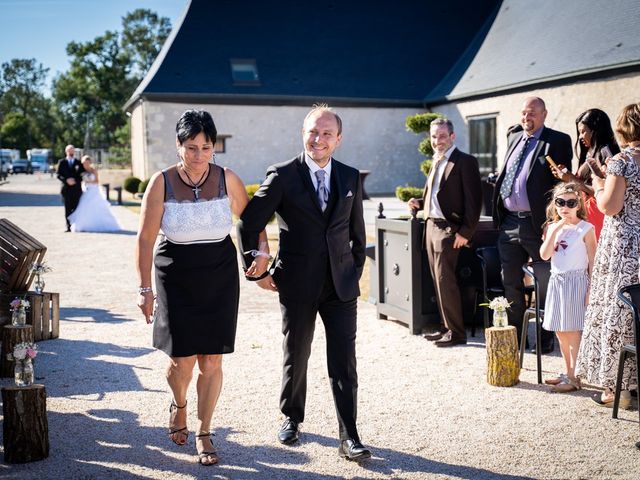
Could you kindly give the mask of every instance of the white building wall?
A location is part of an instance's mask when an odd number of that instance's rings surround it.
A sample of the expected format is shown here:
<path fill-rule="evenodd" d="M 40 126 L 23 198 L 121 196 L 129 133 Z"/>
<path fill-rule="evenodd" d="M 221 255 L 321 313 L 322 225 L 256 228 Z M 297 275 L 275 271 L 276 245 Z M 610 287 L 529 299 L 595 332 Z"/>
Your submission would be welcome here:
<path fill-rule="evenodd" d="M 134 175 L 144 178 L 176 162 L 175 125 L 182 112 L 188 108 L 201 108 L 210 112 L 214 118 L 219 135 L 228 135 L 225 152 L 216 155 L 216 162 L 234 170 L 246 184 L 261 182 L 269 165 L 290 159 L 302 151 L 302 122 L 310 108 L 290 106 L 191 105 L 178 103 L 146 102 L 141 103 L 132 111 L 132 150 Z M 343 121 L 343 140 L 335 155 L 337 159 L 361 170 L 370 170 L 371 174 L 366 178 L 365 188 L 369 194 L 392 193 L 398 185 L 424 186 L 424 177 L 418 168 L 423 156 L 416 149 L 422 137 L 405 130 L 405 117 L 421 112 L 412 109 L 380 108 L 335 108 Z M 138 121 L 139 115 L 143 119 L 142 126 Z"/>
<path fill-rule="evenodd" d="M 132 169 L 133 175 L 139 178 L 144 179 L 148 178 L 149 176 L 145 159 L 145 140 L 144 127 L 145 123 L 144 110 L 144 102 L 138 102 L 131 111 L 130 121 L 131 141 Z"/>
<path fill-rule="evenodd" d="M 530 92 L 504 95 L 476 100 L 455 102 L 450 104 L 434 106 L 432 111 L 444 114 L 453 121 L 457 136 L 456 143 L 463 151 L 469 151 L 468 125 L 468 117 L 492 114 L 496 113 L 497 143 L 497 161 L 500 168 L 506 154 L 507 146 L 506 132 L 509 126 L 520 122 L 520 113 L 524 99 L 529 96 L 538 96 L 545 101 L 548 113 L 545 126 L 570 134 L 573 144 L 576 140 L 575 119 L 583 112 L 591 108 L 599 108 L 608 114 L 615 130 L 615 120 L 624 106 L 640 101 L 640 74 L 626 74 L 608 79 L 575 82 L 562 86 L 531 90 Z M 574 158 L 574 168 L 578 165 Z"/>

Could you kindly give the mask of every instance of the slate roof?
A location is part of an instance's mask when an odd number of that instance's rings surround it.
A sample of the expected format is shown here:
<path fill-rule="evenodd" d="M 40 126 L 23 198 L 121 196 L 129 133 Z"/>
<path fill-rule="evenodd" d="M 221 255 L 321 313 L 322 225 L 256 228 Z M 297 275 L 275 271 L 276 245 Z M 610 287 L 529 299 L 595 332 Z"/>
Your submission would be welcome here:
<path fill-rule="evenodd" d="M 433 104 L 495 94 L 561 80 L 578 79 L 582 76 L 610 73 L 614 70 L 627 71 L 640 71 L 640 0 L 538 0 L 534 2 L 523 0 L 504 0 L 497 16 L 477 53 L 460 79 L 446 77 L 426 96 L 425 103 Z"/>
<path fill-rule="evenodd" d="M 325 100 L 337 105 L 404 106 L 422 107 L 426 92 L 431 92 L 465 52 L 470 62 L 499 7 L 500 0 L 396 0 L 328 0 L 318 3 L 295 0 L 191 0 L 155 62 L 126 105 L 127 110 L 141 97 L 171 101 L 190 101 L 259 104 L 309 104 L 311 100 Z M 256 59 L 260 81 L 258 86 L 234 85 L 231 75 L 230 59 Z"/>

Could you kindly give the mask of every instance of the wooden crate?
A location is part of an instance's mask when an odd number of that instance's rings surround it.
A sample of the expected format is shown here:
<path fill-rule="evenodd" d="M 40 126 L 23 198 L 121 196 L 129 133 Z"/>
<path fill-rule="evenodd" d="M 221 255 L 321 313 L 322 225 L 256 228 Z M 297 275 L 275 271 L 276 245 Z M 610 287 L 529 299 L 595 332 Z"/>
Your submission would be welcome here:
<path fill-rule="evenodd" d="M 33 292 L 28 292 L 25 294 L 0 294 L 0 305 L 2 305 L 3 313 L 0 317 L 0 324 L 11 324 L 11 313 L 8 309 L 9 303 L 17 296 L 26 298 L 30 303 L 30 308 L 27 310 L 26 323 L 33 326 L 34 330 L 34 340 L 37 341 L 59 338 L 59 322 L 60 318 L 59 307 L 59 293 L 47 292 L 40 294 Z"/>
<path fill-rule="evenodd" d="M 41 263 L 47 248 L 41 243 L 7 219 L 3 218 L 0 221 L 0 291 L 22 293 L 26 292 L 34 277 L 30 270 L 33 263 Z"/>

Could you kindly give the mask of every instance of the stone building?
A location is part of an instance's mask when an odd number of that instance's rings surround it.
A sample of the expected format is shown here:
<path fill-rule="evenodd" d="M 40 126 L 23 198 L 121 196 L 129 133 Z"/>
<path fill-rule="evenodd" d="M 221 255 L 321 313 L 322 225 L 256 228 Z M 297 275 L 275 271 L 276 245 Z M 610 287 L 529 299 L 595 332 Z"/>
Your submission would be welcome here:
<path fill-rule="evenodd" d="M 446 78 L 424 99 L 427 109 L 445 114 L 457 125 L 464 126 L 458 133 L 457 144 L 478 157 L 485 173 L 500 167 L 507 152 L 507 127 L 519 122 L 521 106 L 525 97 L 533 95 L 543 98 L 547 106 L 547 126 L 570 134 L 575 143 L 577 139 L 575 121 L 579 114 L 590 108 L 600 108 L 608 114 L 613 122 L 623 106 L 640 101 L 640 35 L 635 33 L 640 25 L 640 0 L 542 0 L 534 4 L 518 0 L 505 0 L 481 46 L 460 78 Z"/>
<path fill-rule="evenodd" d="M 146 179 L 154 172 L 175 162 L 175 122 L 186 108 L 205 108 L 213 114 L 219 132 L 217 162 L 233 169 L 247 183 L 260 183 L 268 165 L 289 159 L 302 150 L 301 129 L 305 114 L 315 102 L 325 102 L 336 108 L 344 122 L 343 141 L 335 156 L 361 170 L 372 171 L 365 182 L 368 193 L 392 192 L 398 184 L 423 185 L 424 177 L 418 168 L 423 156 L 416 149 L 421 138 L 405 129 L 405 117 L 424 111 L 424 98 L 460 60 L 478 48 L 497 11 L 499 0 L 479 0 L 473 3 L 473 15 L 458 16 L 460 11 L 471 11 L 465 0 L 433 1 L 413 1 L 347 0 L 313 4 L 291 0 L 277 1 L 191 0 L 150 70 L 125 106 L 131 117 L 133 174 Z"/>
<path fill-rule="evenodd" d="M 131 117 L 133 172 L 142 179 L 175 162 L 175 122 L 185 108 L 205 108 L 213 114 L 219 131 L 217 160 L 237 172 L 246 183 L 260 183 L 268 165 L 294 157 L 302 148 L 300 133 L 303 117 L 314 102 L 326 102 L 335 107 L 344 121 L 344 139 L 335 157 L 370 173 L 365 184 L 369 193 L 390 193 L 399 185 L 423 186 L 424 178 L 417 168 L 422 158 L 416 147 L 421 139 L 405 129 L 405 117 L 427 111 L 443 113 L 455 123 L 458 147 L 478 156 L 484 174 L 499 168 L 506 152 L 506 130 L 518 121 L 523 98 L 535 94 L 547 101 L 547 126 L 569 133 L 576 141 L 575 118 L 587 108 L 602 108 L 613 120 L 625 104 L 640 101 L 640 35 L 635 33 L 640 23 L 640 0 L 541 0 L 534 4 L 522 0 L 442 1 L 429 0 L 413 1 L 349 0 L 312 5 L 294 0 L 275 1 L 191 0 L 151 69 L 125 106 Z"/>

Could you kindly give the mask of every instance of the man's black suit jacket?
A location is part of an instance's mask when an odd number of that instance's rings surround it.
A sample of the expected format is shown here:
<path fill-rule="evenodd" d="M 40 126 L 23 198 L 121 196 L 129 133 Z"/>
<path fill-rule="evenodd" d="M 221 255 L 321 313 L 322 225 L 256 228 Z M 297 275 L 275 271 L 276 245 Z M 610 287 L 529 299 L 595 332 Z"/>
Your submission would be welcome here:
<path fill-rule="evenodd" d="M 465 153 L 456 148 L 452 152 L 444 169 L 437 195 L 438 202 L 445 218 L 450 223 L 458 227 L 457 232 L 468 240 L 471 240 L 479 222 L 482 206 L 482 192 L 481 179 L 477 159 L 473 156 Z M 421 208 L 424 208 L 428 192 L 429 179 L 427 178 L 423 192 L 423 197 L 421 201 Z"/>
<path fill-rule="evenodd" d="M 360 295 L 358 283 L 365 260 L 365 231 L 362 201 L 362 189 L 358 170 L 332 159 L 330 199 L 326 211 L 322 212 L 303 153 L 295 158 L 268 168 L 266 178 L 244 211 L 238 224 L 238 239 L 242 253 L 257 249 L 258 236 L 274 213 L 277 217 L 280 232 L 278 252 L 270 270 L 281 297 L 313 301 L 319 297 L 330 268 L 335 290 L 341 301 L 349 301 Z M 246 253 L 242 258 L 246 269 L 254 258 Z"/>
<path fill-rule="evenodd" d="M 572 171 L 572 147 L 569 135 L 544 126 L 534 151 L 526 183 L 527 196 L 530 204 L 533 226 L 537 234 L 542 235 L 542 226 L 546 219 L 546 208 L 551 198 L 551 191 L 558 180 L 553 175 L 545 158 L 546 155 L 550 155 L 556 164 L 562 164 Z M 507 162 L 512 152 L 523 135 L 524 131 L 518 131 L 509 136 L 507 153 L 495 186 L 493 201 L 493 215 L 494 225 L 499 228 L 506 214 L 503 201 L 500 195 L 500 188 L 505 177 Z"/>
<path fill-rule="evenodd" d="M 68 161 L 65 157 L 64 159 L 59 160 L 57 167 L 57 177 L 62 183 L 62 194 L 69 190 L 75 190 L 82 191 L 81 183 L 82 179 L 81 174 L 86 171 L 78 159 L 74 159 L 73 167 L 69 165 Z M 76 182 L 75 186 L 70 186 L 65 182 L 69 178 L 74 178 Z"/>

